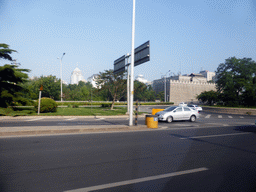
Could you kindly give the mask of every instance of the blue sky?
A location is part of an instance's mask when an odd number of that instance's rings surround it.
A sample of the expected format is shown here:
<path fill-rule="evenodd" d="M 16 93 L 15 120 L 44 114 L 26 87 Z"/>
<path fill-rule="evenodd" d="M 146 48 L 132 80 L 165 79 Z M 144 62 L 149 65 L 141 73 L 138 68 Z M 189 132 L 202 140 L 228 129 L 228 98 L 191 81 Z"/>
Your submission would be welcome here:
<path fill-rule="evenodd" d="M 131 53 L 132 0 L 11 0 L 0 0 L 0 43 L 5 43 L 19 52 L 12 55 L 23 68 L 31 69 L 30 76 L 53 75 L 60 77 L 60 63 L 58 59 L 65 51 L 66 55 L 63 58 L 63 79 L 70 83 L 71 72 L 77 67 L 81 70 L 85 79 L 92 75 L 108 69 L 113 69 L 113 61 L 127 53 Z M 158 79 L 169 70 L 174 73 L 198 73 L 201 69 L 215 71 L 220 63 L 224 63 L 227 58 L 234 56 L 238 58 L 249 57 L 256 61 L 256 1 L 251 0 L 136 0 L 135 48 L 150 39 L 150 61 L 135 67 L 135 75 L 142 74 L 148 80 Z M 9 61 L 0 60 L 1 66 Z"/>

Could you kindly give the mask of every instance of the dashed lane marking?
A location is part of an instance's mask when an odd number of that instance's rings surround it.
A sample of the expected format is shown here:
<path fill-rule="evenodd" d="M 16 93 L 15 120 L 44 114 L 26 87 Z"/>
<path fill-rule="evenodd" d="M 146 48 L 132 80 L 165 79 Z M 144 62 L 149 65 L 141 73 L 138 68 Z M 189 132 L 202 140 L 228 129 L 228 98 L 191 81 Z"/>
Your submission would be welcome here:
<path fill-rule="evenodd" d="M 97 118 L 99 119 L 95 119 L 98 120 L 102 120 L 106 118 Z"/>
<path fill-rule="evenodd" d="M 240 118 L 245 118 L 242 116 L 240 116 Z"/>
<path fill-rule="evenodd" d="M 44 119 L 45 118 L 35 118 L 37 119 L 33 119 L 25 120 L 26 121 L 36 121 Z"/>
<path fill-rule="evenodd" d="M 228 118 L 234 118 L 232 116 L 228 116 Z"/>
<path fill-rule="evenodd" d="M 211 115 L 208 115 L 204 118 L 210 118 Z"/>
<path fill-rule="evenodd" d="M 218 115 L 218 118 L 222 118 L 222 115 Z"/>
<path fill-rule="evenodd" d="M 165 178 L 177 176 L 189 174 L 199 172 L 206 171 L 209 169 L 205 167 L 203 167 L 201 168 L 193 169 L 182 171 L 170 173 L 159 175 L 146 177 L 137 179 L 129 180 L 118 182 L 106 184 L 95 186 L 88 187 L 84 188 L 77 189 L 66 191 L 67 192 L 79 192 L 92 191 L 104 189 L 115 187 L 132 184 L 144 182 L 160 179 L 164 179 Z"/>
<path fill-rule="evenodd" d="M 202 138 L 217 137 L 229 136 L 238 135 L 251 134 L 251 132 L 247 133 L 249 132 L 245 133 L 235 133 L 227 134 L 213 135 L 200 136 L 190 137 L 183 137 L 179 139 L 187 139 Z"/>
<path fill-rule="evenodd" d="M 69 118 L 71 119 L 66 119 L 66 121 L 71 121 L 76 119 L 78 118 Z"/>

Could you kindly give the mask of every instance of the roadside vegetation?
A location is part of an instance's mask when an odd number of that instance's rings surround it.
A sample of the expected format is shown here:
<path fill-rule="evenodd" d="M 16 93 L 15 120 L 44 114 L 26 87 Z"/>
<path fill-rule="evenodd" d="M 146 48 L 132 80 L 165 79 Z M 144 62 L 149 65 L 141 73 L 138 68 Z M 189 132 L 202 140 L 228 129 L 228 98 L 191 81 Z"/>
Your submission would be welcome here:
<path fill-rule="evenodd" d="M 207 91 L 203 92 L 196 97 L 201 101 L 209 105 L 215 105 L 229 107 L 256 107 L 256 62 L 249 58 L 238 59 L 235 57 L 230 57 L 232 58 L 226 59 L 225 63 L 221 63 L 218 67 L 216 73 L 216 87 L 217 91 Z"/>
<path fill-rule="evenodd" d="M 39 117 L 40 116 L 102 116 L 121 115 L 125 115 L 127 111 L 127 107 L 116 107 L 115 106 L 113 110 L 110 110 L 110 107 L 104 107 L 106 108 L 100 107 L 91 107 L 93 108 L 87 107 L 78 107 L 78 108 L 71 106 L 67 107 L 63 107 L 57 108 L 56 112 L 52 112 L 40 113 Z M 17 107 L 11 108 L 13 107 L 9 107 L 7 108 L 0 108 L 0 116 L 38 116 L 37 111 L 34 107 Z"/>

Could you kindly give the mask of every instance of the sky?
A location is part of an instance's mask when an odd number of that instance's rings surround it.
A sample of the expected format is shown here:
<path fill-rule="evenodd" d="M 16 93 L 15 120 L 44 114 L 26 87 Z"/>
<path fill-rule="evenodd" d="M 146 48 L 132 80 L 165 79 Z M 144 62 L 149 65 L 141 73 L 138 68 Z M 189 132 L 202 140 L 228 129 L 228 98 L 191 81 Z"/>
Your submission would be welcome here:
<path fill-rule="evenodd" d="M 71 72 L 77 67 L 81 70 L 85 80 L 92 75 L 113 68 L 114 61 L 123 55 L 131 52 L 132 22 L 132 16 L 133 0 L 0 0 L 0 43 L 8 44 L 10 48 L 19 51 L 12 54 L 13 59 L 17 59 L 21 68 L 31 69 L 29 76 L 53 75 L 60 79 L 60 59 L 65 52 L 65 55 L 62 60 L 63 70 L 63 80 L 70 82 Z M 135 37 L 135 48 L 149 40 L 150 44 L 150 61 L 135 67 L 134 72 L 135 76 L 141 74 L 148 80 L 152 81 L 164 75 L 198 73 L 202 70 L 216 71 L 218 65 L 233 56 L 240 58 L 248 57 L 256 61 L 256 0 L 251 0 L 136 0 Z M 4 60 L 0 60 L 0 66 L 11 62 Z"/>

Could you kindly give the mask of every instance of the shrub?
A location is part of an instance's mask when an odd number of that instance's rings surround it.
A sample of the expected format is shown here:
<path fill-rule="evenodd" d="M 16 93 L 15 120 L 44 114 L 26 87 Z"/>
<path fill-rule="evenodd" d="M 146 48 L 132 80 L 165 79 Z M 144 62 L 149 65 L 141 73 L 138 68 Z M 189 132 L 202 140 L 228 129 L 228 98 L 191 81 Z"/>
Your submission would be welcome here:
<path fill-rule="evenodd" d="M 55 112 L 57 111 L 57 104 L 53 99 L 47 98 L 41 98 L 40 111 L 40 113 Z M 34 106 L 37 111 L 38 109 L 38 99 L 37 102 L 36 101 Z"/>
<path fill-rule="evenodd" d="M 102 104 L 101 107 L 105 108 L 110 107 L 111 107 L 111 104 Z"/>
<path fill-rule="evenodd" d="M 74 108 L 79 108 L 79 105 L 75 104 L 71 106 Z"/>

